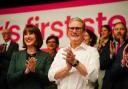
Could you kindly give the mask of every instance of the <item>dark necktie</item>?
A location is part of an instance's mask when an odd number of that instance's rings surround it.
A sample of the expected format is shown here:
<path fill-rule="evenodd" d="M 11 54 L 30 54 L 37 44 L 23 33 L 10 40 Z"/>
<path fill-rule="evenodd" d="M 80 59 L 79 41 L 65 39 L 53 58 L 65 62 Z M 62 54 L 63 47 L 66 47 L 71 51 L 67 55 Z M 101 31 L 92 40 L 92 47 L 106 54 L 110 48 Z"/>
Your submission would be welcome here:
<path fill-rule="evenodd" d="M 3 48 L 3 52 L 7 52 L 6 51 L 7 44 L 2 45 L 5 46 Z"/>
<path fill-rule="evenodd" d="M 116 48 L 116 53 L 117 53 L 121 45 L 120 44 L 119 42 Z"/>

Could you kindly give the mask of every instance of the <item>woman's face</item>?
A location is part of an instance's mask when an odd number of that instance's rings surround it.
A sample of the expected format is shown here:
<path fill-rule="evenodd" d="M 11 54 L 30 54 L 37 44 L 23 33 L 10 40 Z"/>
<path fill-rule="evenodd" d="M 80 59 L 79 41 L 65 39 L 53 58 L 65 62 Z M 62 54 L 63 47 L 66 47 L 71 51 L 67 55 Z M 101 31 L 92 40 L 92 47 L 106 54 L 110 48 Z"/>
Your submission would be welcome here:
<path fill-rule="evenodd" d="M 109 35 L 110 34 L 107 28 L 103 27 L 101 29 L 101 37 L 103 38 L 107 38 Z"/>
<path fill-rule="evenodd" d="M 34 46 L 36 41 L 36 38 L 34 33 L 26 32 L 26 34 L 24 34 L 24 41 L 27 47 L 28 46 Z"/>
<path fill-rule="evenodd" d="M 85 42 L 88 46 L 89 45 L 91 40 L 90 35 L 86 32 L 85 31 L 83 38 L 84 36 L 84 44 Z"/>

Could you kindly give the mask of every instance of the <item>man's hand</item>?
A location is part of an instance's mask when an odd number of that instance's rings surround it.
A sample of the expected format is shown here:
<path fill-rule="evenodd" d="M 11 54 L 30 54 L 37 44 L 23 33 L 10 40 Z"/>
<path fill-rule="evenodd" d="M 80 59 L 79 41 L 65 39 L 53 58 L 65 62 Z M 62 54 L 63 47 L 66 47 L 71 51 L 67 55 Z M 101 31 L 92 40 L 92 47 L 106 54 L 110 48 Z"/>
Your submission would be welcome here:
<path fill-rule="evenodd" d="M 127 44 L 123 51 L 123 57 L 121 61 L 122 65 L 126 66 L 128 69 L 128 44 Z"/>
<path fill-rule="evenodd" d="M 75 56 L 72 51 L 71 48 L 67 48 L 63 50 L 66 52 L 62 54 L 66 57 L 65 58 L 66 62 L 70 64 L 74 64 L 73 63 L 75 59 Z"/>

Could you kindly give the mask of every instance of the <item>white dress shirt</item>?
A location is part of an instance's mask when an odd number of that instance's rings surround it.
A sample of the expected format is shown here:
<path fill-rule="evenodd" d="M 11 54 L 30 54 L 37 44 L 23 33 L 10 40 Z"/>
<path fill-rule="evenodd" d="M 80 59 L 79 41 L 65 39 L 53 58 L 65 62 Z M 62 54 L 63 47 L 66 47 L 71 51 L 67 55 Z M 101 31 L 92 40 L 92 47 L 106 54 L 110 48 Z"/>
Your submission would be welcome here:
<path fill-rule="evenodd" d="M 83 43 L 78 47 L 74 49 L 72 48 L 71 48 L 73 53 L 74 53 L 76 59 L 86 67 L 88 75 L 84 76 L 83 76 L 79 73 L 75 67 L 74 67 L 70 70 L 69 75 L 68 75 L 62 79 L 57 79 L 59 80 L 54 79 L 55 74 L 60 70 L 67 66 L 65 59 L 62 58 L 65 56 L 61 54 L 64 53 L 64 48 L 61 48 L 56 55 L 52 64 L 49 70 L 48 76 L 50 81 L 56 81 L 57 85 L 58 85 L 58 89 L 94 89 L 94 86 L 91 84 L 96 83 L 94 82 L 98 79 L 99 69 L 99 55 L 97 49 L 93 47 L 88 46 Z"/>
<path fill-rule="evenodd" d="M 6 41 L 6 51 L 7 51 L 11 42 L 11 41 L 10 39 L 7 43 Z"/>

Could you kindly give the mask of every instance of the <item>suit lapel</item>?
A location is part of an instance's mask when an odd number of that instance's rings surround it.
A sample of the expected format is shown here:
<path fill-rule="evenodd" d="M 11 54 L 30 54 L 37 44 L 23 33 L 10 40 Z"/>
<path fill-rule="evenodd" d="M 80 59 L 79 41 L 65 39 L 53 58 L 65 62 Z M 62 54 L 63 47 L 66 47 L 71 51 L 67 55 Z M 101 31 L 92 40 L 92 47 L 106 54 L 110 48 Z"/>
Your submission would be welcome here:
<path fill-rule="evenodd" d="M 26 51 L 22 51 L 24 52 L 21 54 L 22 61 L 21 59 L 21 66 L 22 64 L 25 69 L 26 59 L 27 61 L 27 56 Z"/>
<path fill-rule="evenodd" d="M 36 57 L 37 61 L 36 59 L 37 63 L 36 67 L 37 66 L 39 66 L 40 62 L 41 64 L 40 59 L 41 59 L 40 56 L 40 51 L 37 51 Z"/>

